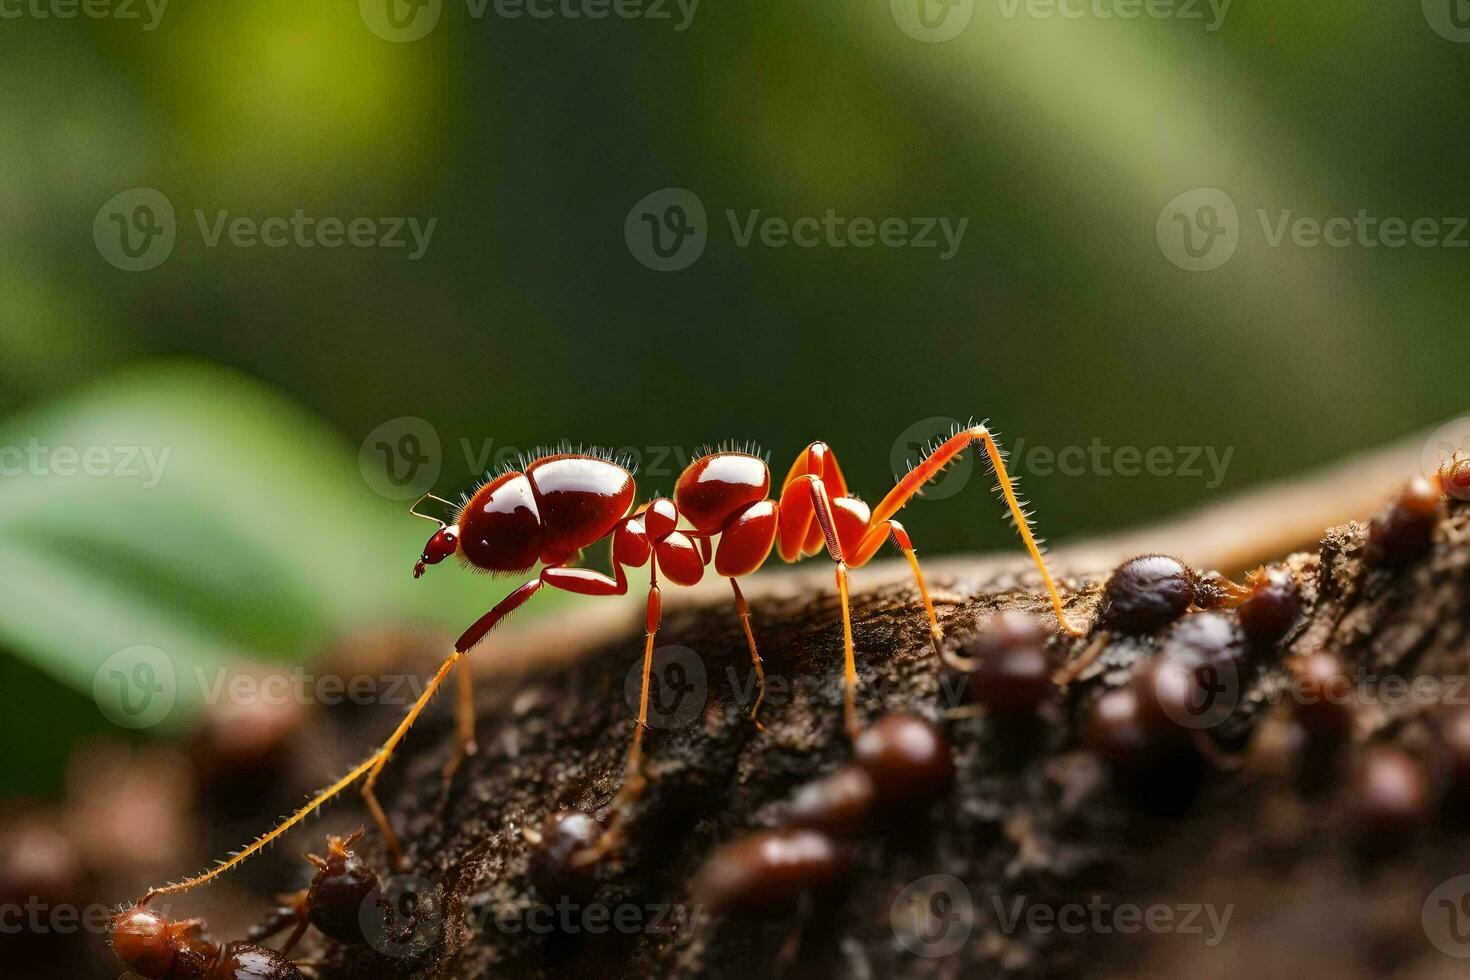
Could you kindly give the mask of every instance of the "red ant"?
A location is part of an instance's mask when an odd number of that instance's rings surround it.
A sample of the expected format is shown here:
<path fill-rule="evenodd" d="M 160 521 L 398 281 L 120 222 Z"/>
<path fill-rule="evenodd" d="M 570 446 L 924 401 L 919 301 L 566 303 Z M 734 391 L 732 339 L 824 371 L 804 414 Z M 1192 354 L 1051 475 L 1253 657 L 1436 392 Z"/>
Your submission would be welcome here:
<path fill-rule="evenodd" d="M 293 931 L 280 951 L 288 955 L 310 926 L 314 925 L 323 933 L 342 943 L 357 944 L 364 942 L 362 911 L 366 902 L 375 899 L 380 890 L 379 878 L 351 848 L 364 833 L 359 829 L 346 837 L 328 835 L 326 858 L 307 853 L 306 860 L 318 870 L 306 889 L 280 897 L 278 906 L 270 912 L 265 922 L 249 931 L 248 937 L 251 942 L 262 942 L 289 928 Z"/>
<path fill-rule="evenodd" d="M 175 923 L 156 912 L 136 907 L 119 913 L 112 921 L 112 943 L 115 953 L 129 969 L 151 980 L 304 980 L 301 970 L 282 953 L 248 942 L 235 942 L 221 946 L 203 935 L 203 921 L 197 918 Z"/>
<path fill-rule="evenodd" d="M 1006 468 L 1003 453 L 985 424 L 965 425 L 925 455 L 874 508 L 852 495 L 833 451 L 823 442 L 812 442 L 787 471 L 778 499 L 770 499 L 771 475 L 765 460 L 749 452 L 717 450 L 692 461 L 678 478 L 672 499 L 659 496 L 635 510 L 635 483 L 629 468 L 606 453 L 561 451 L 540 453 L 521 468 L 503 472 L 473 490 L 450 524 L 411 508 L 411 514 L 439 524 L 414 567 L 414 577 L 451 556 L 473 569 L 500 574 L 526 573 L 539 562 L 543 567 L 465 631 L 417 701 L 380 750 L 249 847 L 200 876 L 150 891 L 141 902 L 202 884 L 251 856 L 366 773 L 362 794 L 398 868 L 407 866 L 399 841 L 373 790 L 394 750 L 452 670 L 460 666 L 456 749 L 445 770 L 449 777 L 476 748 L 471 674 L 460 661 L 498 624 L 546 586 L 584 595 L 625 595 L 630 589 L 626 569 L 648 567 L 642 693 L 621 789 L 613 803 L 614 824 L 582 860 L 591 861 L 616 845 L 616 823 L 643 789 L 641 743 L 646 725 L 652 656 L 661 618 L 660 574 L 675 585 L 694 586 L 710 565 L 730 582 L 760 689 L 750 713 L 754 719 L 764 696 L 765 679 L 747 604 L 737 580 L 760 569 L 774 548 L 787 563 L 826 552 L 834 564 L 842 617 L 846 729 L 854 740 L 860 732 L 855 700 L 857 682 L 849 600 L 848 569 L 866 564 L 889 538 L 902 551 L 914 575 L 937 654 L 944 638 L 909 536 L 893 515 L 973 443 L 983 447 L 1022 542 L 1041 575 L 1061 628 L 1075 637 L 1083 632 L 1068 624 L 1061 599 Z M 586 547 L 611 538 L 613 576 L 570 565 Z"/>

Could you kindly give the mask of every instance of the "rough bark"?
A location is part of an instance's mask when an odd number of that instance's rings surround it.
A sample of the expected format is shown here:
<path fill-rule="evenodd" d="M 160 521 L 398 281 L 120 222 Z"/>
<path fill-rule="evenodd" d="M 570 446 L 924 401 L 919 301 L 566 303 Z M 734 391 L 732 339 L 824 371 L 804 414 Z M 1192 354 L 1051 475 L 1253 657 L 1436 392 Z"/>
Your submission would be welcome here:
<path fill-rule="evenodd" d="M 382 793 L 419 877 L 432 883 L 434 908 L 400 924 L 420 929 L 405 951 L 307 941 L 322 977 L 933 976 L 1257 975 L 1448 976 L 1456 964 L 1429 944 L 1419 918 L 1426 896 L 1443 880 L 1470 869 L 1470 847 L 1436 816 L 1421 834 L 1390 842 L 1388 858 L 1368 862 L 1355 844 L 1336 770 L 1314 796 L 1299 793 L 1251 768 L 1209 772 L 1167 814 L 1122 791 L 1106 765 L 1079 745 L 1078 718 L 1102 689 L 1125 682 L 1135 661 L 1157 651 L 1157 639 L 1112 638 L 1100 660 L 1033 724 L 1006 723 L 954 702 L 953 676 L 937 663 L 913 588 L 902 580 L 852 598 L 864 718 L 900 709 L 941 721 L 955 747 L 959 775 L 951 795 L 849 843 L 852 864 L 840 884 L 759 918 L 718 916 L 692 906 L 690 879 L 715 846 L 778 821 L 780 800 L 850 757 L 841 712 L 839 616 L 833 588 L 813 581 L 793 594 L 754 600 L 754 623 L 772 685 L 759 730 L 746 718 L 750 667 L 740 626 L 728 601 L 670 609 L 658 640 L 689 650 L 682 663 L 705 671 L 699 709 L 687 723 L 652 728 L 646 741 L 650 782 L 617 858 L 601 869 L 597 893 L 573 915 L 608 906 L 604 933 L 591 918 L 544 932 L 531 931 L 541 899 L 528 881 L 525 831 L 562 806 L 598 812 L 616 791 L 632 723 L 624 684 L 641 663 L 642 633 L 632 626 L 580 657 L 542 650 L 518 677 L 479 684 L 480 748 L 446 793 L 439 777 L 452 736 L 448 697 L 427 715 L 394 761 Z M 1364 527 L 1354 523 L 1329 530 L 1318 551 L 1284 558 L 1304 585 L 1306 605 L 1300 624 L 1243 681 L 1240 707 L 1214 737 L 1222 755 L 1242 748 L 1280 694 L 1286 657 L 1325 647 L 1376 677 L 1465 677 L 1470 646 L 1470 505 L 1455 505 L 1440 523 L 1431 554 L 1396 572 L 1364 560 Z M 936 583 L 944 629 L 963 638 L 1001 608 L 1021 608 L 1048 620 L 1049 608 L 1024 574 L 964 575 L 951 563 Z M 973 910 L 963 942 L 945 956 L 918 955 L 899 909 L 910 885 L 933 874 L 958 878 Z M 1442 705 L 1378 702 L 1361 710 L 1345 768 L 1367 742 L 1402 743 L 1436 772 L 1440 762 L 1430 728 Z M 1122 906 L 1170 906 L 1177 926 L 1191 904 L 1233 909 L 1221 943 L 1177 927 L 1164 933 L 1111 917 Z M 1067 582 L 1073 617 L 1090 621 L 1101 589 L 1095 574 Z M 330 720 L 333 741 L 368 743 L 386 716 Z M 1023 911 L 1090 909 L 1080 929 Z M 370 830 L 364 852 L 380 868 L 384 854 Z M 1075 657 L 1092 637 L 1064 646 Z"/>

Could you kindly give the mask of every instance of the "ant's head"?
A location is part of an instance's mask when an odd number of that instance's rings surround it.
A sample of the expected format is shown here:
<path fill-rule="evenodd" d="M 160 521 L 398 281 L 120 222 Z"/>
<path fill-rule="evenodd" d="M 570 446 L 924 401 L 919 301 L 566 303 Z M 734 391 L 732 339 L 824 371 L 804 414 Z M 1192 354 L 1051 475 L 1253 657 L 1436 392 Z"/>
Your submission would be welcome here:
<path fill-rule="evenodd" d="M 112 945 L 117 956 L 131 969 L 144 977 L 157 978 L 166 976 L 172 968 L 178 950 L 177 931 L 173 923 L 158 913 L 142 908 L 133 908 L 119 913 L 112 921 Z"/>
<path fill-rule="evenodd" d="M 459 535 L 459 525 L 444 525 L 427 542 L 420 558 L 414 566 L 414 579 L 422 576 L 427 565 L 437 564 L 454 553 L 458 549 Z"/>
<path fill-rule="evenodd" d="M 454 507 L 453 503 L 426 492 L 409 510 L 410 515 L 437 523 L 438 529 L 428 541 L 414 568 L 414 579 L 422 576 L 427 565 L 436 564 L 455 553 L 459 545 L 460 531 L 458 524 L 449 525 L 443 519 L 420 512 L 418 508 L 426 500 L 433 500 L 449 509 Z"/>

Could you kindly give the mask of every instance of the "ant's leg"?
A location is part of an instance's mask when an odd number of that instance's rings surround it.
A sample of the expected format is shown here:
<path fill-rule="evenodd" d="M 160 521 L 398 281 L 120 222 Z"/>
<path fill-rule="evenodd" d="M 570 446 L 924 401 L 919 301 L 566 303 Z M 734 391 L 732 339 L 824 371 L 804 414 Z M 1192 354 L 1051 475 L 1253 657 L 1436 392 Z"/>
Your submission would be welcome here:
<path fill-rule="evenodd" d="M 447 788 L 465 759 L 476 754 L 478 750 L 475 734 L 475 711 L 473 689 L 473 677 L 470 662 L 466 659 L 460 663 L 457 671 L 458 697 L 456 712 L 456 728 L 457 736 L 453 753 L 443 769 L 443 782 Z"/>
<path fill-rule="evenodd" d="M 363 790 L 365 803 L 373 814 L 396 862 L 402 861 L 399 843 L 371 788 L 391 754 L 451 668 L 502 619 L 528 600 L 544 584 L 563 590 L 595 595 L 623 594 L 628 588 L 623 566 L 615 563 L 617 580 L 590 570 L 554 566 L 543 569 L 539 578 L 520 587 L 472 626 L 457 642 L 455 651 L 444 663 L 429 686 L 385 745 L 336 782 L 320 792 L 298 811 L 231 857 L 199 875 L 148 891 L 136 904 L 141 907 L 158 897 L 185 891 L 208 882 L 252 857 L 368 773 L 369 779 Z"/>
<path fill-rule="evenodd" d="M 937 656 L 943 659 L 942 644 L 944 633 L 937 620 L 937 615 L 914 549 L 903 525 L 892 519 L 871 526 L 865 534 L 850 562 L 852 567 L 860 567 L 870 560 L 885 540 L 891 537 L 894 543 L 903 553 L 912 571 L 923 602 L 930 626 L 931 639 Z"/>
<path fill-rule="evenodd" d="M 624 826 L 631 806 L 643 793 L 647 781 L 642 768 L 642 752 L 641 745 L 647 721 L 654 643 L 661 620 L 661 596 L 657 581 L 657 565 L 650 564 L 651 577 L 646 609 L 646 629 L 639 712 L 620 787 L 609 806 L 612 815 L 608 827 L 592 845 L 573 856 L 573 864 L 580 866 L 594 863 L 618 847 L 622 840 Z"/>
<path fill-rule="evenodd" d="M 819 526 L 829 554 L 836 566 L 835 573 L 841 608 L 844 644 L 845 721 L 850 737 L 855 739 L 859 733 L 855 701 L 857 679 L 851 621 L 847 562 L 836 528 L 831 501 L 821 476 L 809 471 L 790 481 L 783 491 L 779 507 L 782 542 L 804 540 L 813 517 Z M 807 493 L 801 493 L 801 483 L 806 483 Z"/>
<path fill-rule="evenodd" d="M 755 721 L 758 728 L 762 727 L 757 719 L 758 713 L 766 693 L 766 681 L 762 659 L 759 653 L 750 623 L 751 615 L 748 605 L 735 577 L 728 577 L 733 591 L 739 616 L 741 620 L 758 683 L 758 694 L 751 709 L 750 718 Z"/>
<path fill-rule="evenodd" d="M 379 802 L 374 791 L 378 779 L 395 750 L 450 672 L 464 657 L 466 653 L 503 619 L 530 599 L 543 586 L 548 567 L 539 577 L 524 584 L 509 595 L 466 631 L 456 643 L 454 652 L 443 663 L 403 720 L 382 747 L 377 761 L 369 772 L 360 792 L 366 806 L 379 828 L 396 869 L 401 871 L 408 867 L 399 840 Z"/>
<path fill-rule="evenodd" d="M 1000 489 L 1024 545 L 1041 575 L 1050 596 L 1060 627 L 1071 636 L 1082 636 L 1086 631 L 1073 627 L 1066 618 L 1062 601 L 1037 543 L 1031 532 L 1029 519 L 1017 497 L 1002 454 L 987 427 L 981 424 L 963 429 L 948 439 L 905 475 L 873 511 L 870 523 L 877 525 L 889 519 L 900 509 L 931 479 L 973 442 L 981 443 L 997 476 Z"/>
<path fill-rule="evenodd" d="M 145 906 L 154 899 L 166 895 L 180 893 L 206 883 L 238 865 L 262 850 L 323 805 L 352 785 L 376 764 L 381 754 L 381 750 L 362 762 L 332 785 L 321 791 L 304 806 L 274 828 L 226 860 L 195 876 L 178 882 L 151 889 L 135 903 L 139 907 Z"/>
<path fill-rule="evenodd" d="M 390 854 L 395 869 L 400 872 L 408 868 L 399 840 L 379 802 L 374 791 L 377 780 L 397 747 L 437 691 L 450 671 L 465 655 L 459 650 L 455 650 L 444 662 L 431 680 L 418 700 L 411 708 L 403 720 L 381 748 L 377 761 L 370 771 L 360 791 L 365 805 L 377 824 Z"/>

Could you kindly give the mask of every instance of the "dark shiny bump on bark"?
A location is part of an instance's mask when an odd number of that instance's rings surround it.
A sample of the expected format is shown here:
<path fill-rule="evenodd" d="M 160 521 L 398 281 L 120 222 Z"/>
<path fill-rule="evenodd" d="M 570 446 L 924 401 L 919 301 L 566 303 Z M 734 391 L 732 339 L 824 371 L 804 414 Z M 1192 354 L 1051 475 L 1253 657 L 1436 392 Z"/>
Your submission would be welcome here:
<path fill-rule="evenodd" d="M 786 805 L 784 815 L 788 823 L 794 826 L 823 830 L 839 836 L 845 836 L 860 833 L 869 827 L 876 798 L 876 790 L 872 779 L 864 769 L 856 765 L 847 765 L 820 779 L 801 786 Z"/>
<path fill-rule="evenodd" d="M 713 853 L 693 879 L 692 893 L 712 910 L 751 913 L 781 908 L 805 891 L 832 883 L 844 872 L 847 863 L 842 851 L 832 838 L 816 830 L 805 828 L 784 828 L 757 833 L 722 846 Z"/>
<path fill-rule="evenodd" d="M 1376 515 L 1369 524 L 1367 552 L 1373 563 L 1393 568 L 1400 568 L 1422 558 L 1431 549 L 1441 494 L 1432 481 L 1422 476 L 1411 481 L 1394 501 Z"/>
<path fill-rule="evenodd" d="M 1322 746 L 1343 742 L 1350 733 L 1357 703 L 1352 676 L 1340 658 L 1328 651 L 1317 651 L 1292 663 L 1294 681 L 1291 693 L 1291 703 L 1293 714 L 1311 739 Z"/>
<path fill-rule="evenodd" d="M 854 760 L 872 779 L 878 799 L 884 805 L 900 803 L 926 803 L 945 795 L 953 784 L 955 772 L 952 747 L 943 732 L 929 721 L 914 715 L 895 713 L 886 715 L 860 734 L 854 745 Z"/>
<path fill-rule="evenodd" d="M 1378 744 L 1368 749 L 1356 768 L 1350 787 L 1350 802 L 1356 831 L 1361 843 L 1375 850 L 1403 845 L 1402 837 L 1415 831 L 1424 823 L 1431 810 L 1431 784 L 1425 769 L 1417 759 L 1398 748 Z"/>
<path fill-rule="evenodd" d="M 593 817 L 583 811 L 561 810 L 552 814 L 541 829 L 541 840 L 531 853 L 528 863 L 528 874 L 533 885 L 545 900 L 553 903 L 564 897 L 578 899 L 590 896 L 596 889 L 596 865 L 580 865 L 573 862 L 574 856 L 592 846 L 602 834 L 602 828 Z"/>
<path fill-rule="evenodd" d="M 1116 568 L 1105 585 L 1101 618 L 1108 626 L 1126 633 L 1143 634 L 1151 633 L 1182 616 L 1194 600 L 1194 582 L 1190 570 L 1177 559 L 1162 555 L 1146 555 L 1131 559 Z"/>
<path fill-rule="evenodd" d="M 1284 569 L 1263 569 L 1252 574 L 1248 580 L 1251 590 L 1250 596 L 1238 607 L 1237 613 L 1242 630 L 1253 645 L 1260 647 L 1269 647 L 1279 641 L 1294 625 L 1302 610 L 1301 592 L 1290 572 Z"/>
<path fill-rule="evenodd" d="M 1055 696 L 1057 688 L 1052 678 L 1058 667 L 1057 659 L 1050 649 L 1048 632 L 1032 616 L 1011 609 L 994 617 L 980 633 L 960 645 L 960 653 L 974 664 L 969 677 L 969 696 L 1002 714 L 1028 713 Z"/>

